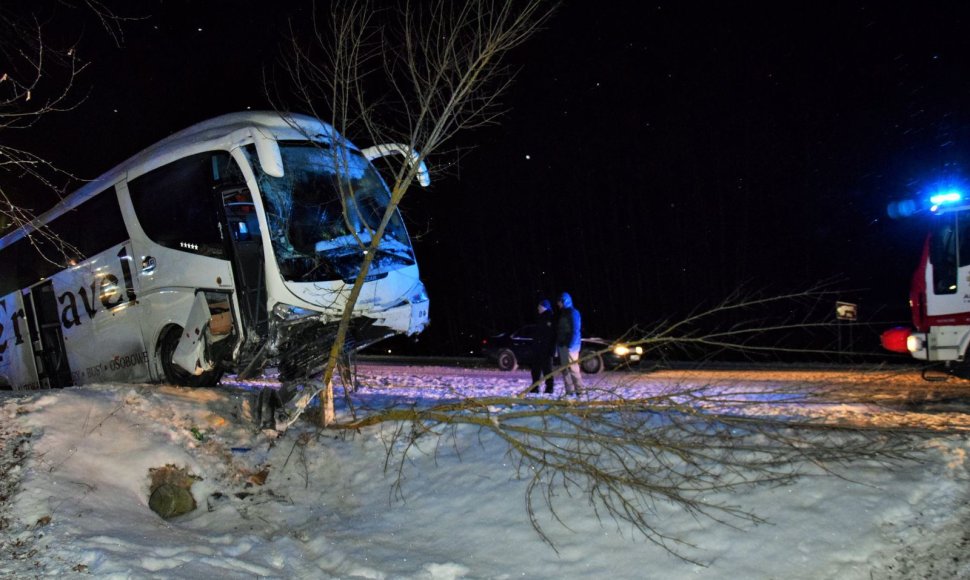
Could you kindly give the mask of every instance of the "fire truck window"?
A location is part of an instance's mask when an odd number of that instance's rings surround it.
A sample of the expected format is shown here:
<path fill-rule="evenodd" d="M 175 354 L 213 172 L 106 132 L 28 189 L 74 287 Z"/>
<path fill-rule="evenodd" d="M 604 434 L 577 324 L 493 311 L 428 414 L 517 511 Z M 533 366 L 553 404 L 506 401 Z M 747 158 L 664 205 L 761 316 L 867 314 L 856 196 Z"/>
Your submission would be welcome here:
<path fill-rule="evenodd" d="M 954 294 L 957 289 L 957 249 L 956 222 L 954 217 L 947 217 L 933 234 L 930 251 L 930 258 L 933 268 L 933 293 L 938 294 Z M 965 248 L 970 252 L 970 247 Z"/>
<path fill-rule="evenodd" d="M 970 265 L 970 215 L 964 214 L 958 214 L 957 221 L 959 235 L 958 236 L 958 251 L 959 261 L 958 266 L 962 267 Z"/>

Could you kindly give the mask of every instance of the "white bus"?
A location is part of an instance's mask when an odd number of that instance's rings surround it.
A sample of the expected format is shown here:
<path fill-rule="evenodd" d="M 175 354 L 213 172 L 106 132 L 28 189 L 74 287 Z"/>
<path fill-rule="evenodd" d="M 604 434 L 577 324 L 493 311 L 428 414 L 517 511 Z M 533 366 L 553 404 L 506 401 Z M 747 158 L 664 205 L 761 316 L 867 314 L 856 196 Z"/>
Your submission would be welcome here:
<path fill-rule="evenodd" d="M 256 112 L 228 114 L 190 127 L 155 144 L 69 196 L 34 222 L 70 248 L 62 255 L 35 229 L 21 228 L 0 239 L 0 388 L 20 390 L 59 387 L 105 381 L 128 382 L 162 381 L 195 386 L 214 384 L 225 371 L 252 375 L 266 364 L 279 365 L 282 375 L 306 373 L 325 356 L 368 245 L 389 204 L 390 192 L 370 160 L 391 153 L 407 155 L 412 163 L 420 160 L 415 151 L 395 143 L 359 150 L 327 124 L 308 116 Z M 401 215 L 394 214 L 380 242 L 354 312 L 350 348 L 359 348 L 395 334 L 421 332 L 429 322 L 429 302 Z M 422 162 L 418 179 L 427 186 L 427 172 Z"/>

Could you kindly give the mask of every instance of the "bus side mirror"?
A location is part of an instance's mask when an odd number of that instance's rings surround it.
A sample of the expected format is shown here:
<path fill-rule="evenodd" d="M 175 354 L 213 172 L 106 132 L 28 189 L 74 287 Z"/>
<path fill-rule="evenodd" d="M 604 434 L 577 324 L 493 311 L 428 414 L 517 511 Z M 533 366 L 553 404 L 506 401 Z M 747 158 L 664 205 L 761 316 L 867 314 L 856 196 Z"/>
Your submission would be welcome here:
<path fill-rule="evenodd" d="M 406 145 L 394 143 L 387 143 L 366 148 L 361 151 L 365 158 L 369 161 L 392 154 L 399 154 L 405 156 L 413 168 L 416 164 L 416 171 L 419 184 L 423 187 L 428 187 L 430 184 L 430 176 L 426 164 L 415 150 Z"/>
<path fill-rule="evenodd" d="M 261 169 L 266 174 L 270 176 L 279 178 L 284 176 L 284 171 L 280 148 L 276 140 L 272 138 L 256 133 L 254 142 Z"/>

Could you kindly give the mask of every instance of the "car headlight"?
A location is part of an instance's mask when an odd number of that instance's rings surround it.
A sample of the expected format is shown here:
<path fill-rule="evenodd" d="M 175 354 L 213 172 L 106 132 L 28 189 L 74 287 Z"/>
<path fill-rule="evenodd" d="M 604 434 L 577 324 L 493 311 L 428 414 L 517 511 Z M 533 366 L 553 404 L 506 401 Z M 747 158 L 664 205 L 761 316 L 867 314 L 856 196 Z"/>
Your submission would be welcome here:
<path fill-rule="evenodd" d="M 617 356 L 625 356 L 629 354 L 631 350 L 626 346 L 621 344 L 614 346 L 613 351 Z"/>
<path fill-rule="evenodd" d="M 634 350 L 637 355 L 641 355 L 643 354 L 643 350 L 642 346 L 636 346 Z"/>

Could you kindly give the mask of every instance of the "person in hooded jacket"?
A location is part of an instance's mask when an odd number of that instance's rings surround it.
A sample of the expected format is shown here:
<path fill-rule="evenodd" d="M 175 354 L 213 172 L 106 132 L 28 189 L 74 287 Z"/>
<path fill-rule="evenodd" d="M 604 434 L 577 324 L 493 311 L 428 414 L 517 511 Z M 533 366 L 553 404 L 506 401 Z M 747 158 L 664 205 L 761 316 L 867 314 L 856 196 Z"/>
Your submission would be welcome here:
<path fill-rule="evenodd" d="M 570 396 L 577 396 L 581 394 L 584 388 L 580 372 L 579 360 L 581 345 L 581 316 L 578 310 L 574 307 L 571 296 L 563 291 L 557 303 L 560 310 L 556 331 L 556 344 L 563 376 L 565 395 Z"/>
<path fill-rule="evenodd" d="M 556 331 L 551 303 L 544 299 L 538 303 L 535 330 L 533 338 L 534 349 L 532 355 L 531 368 L 532 380 L 534 385 L 531 392 L 538 393 L 540 380 L 545 376 L 545 394 L 551 394 L 554 390 L 554 381 L 552 373 L 552 361 L 556 348 Z"/>

